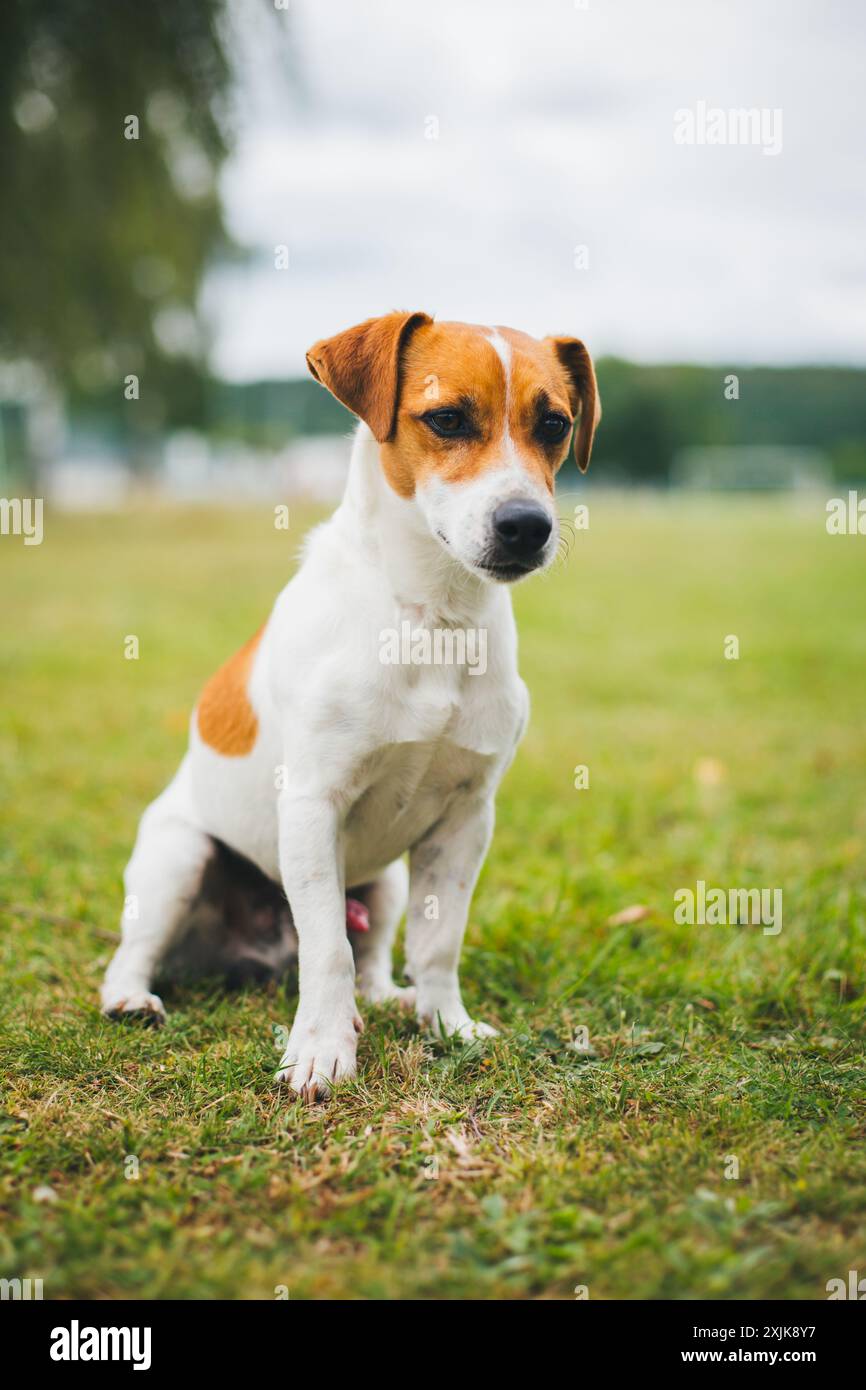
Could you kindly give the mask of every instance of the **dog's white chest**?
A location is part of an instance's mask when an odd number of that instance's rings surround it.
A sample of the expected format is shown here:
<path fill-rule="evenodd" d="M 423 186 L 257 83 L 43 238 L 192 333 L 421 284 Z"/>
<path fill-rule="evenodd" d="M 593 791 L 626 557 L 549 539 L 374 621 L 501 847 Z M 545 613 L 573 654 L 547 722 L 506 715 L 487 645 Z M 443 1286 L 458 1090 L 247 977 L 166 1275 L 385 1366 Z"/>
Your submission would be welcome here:
<path fill-rule="evenodd" d="M 409 849 L 437 822 L 456 798 L 471 796 L 488 773 L 492 758 L 439 739 L 393 744 L 378 751 L 370 760 L 368 785 L 349 810 L 344 827 L 347 884 L 364 882 Z"/>
<path fill-rule="evenodd" d="M 345 820 L 346 881 L 361 881 L 409 849 L 437 822 L 453 799 L 471 795 L 509 752 L 519 729 L 520 715 L 513 708 L 500 709 L 482 674 L 471 676 L 469 669 L 401 666 L 380 694 L 376 719 L 378 744 L 357 767 L 356 794 Z"/>

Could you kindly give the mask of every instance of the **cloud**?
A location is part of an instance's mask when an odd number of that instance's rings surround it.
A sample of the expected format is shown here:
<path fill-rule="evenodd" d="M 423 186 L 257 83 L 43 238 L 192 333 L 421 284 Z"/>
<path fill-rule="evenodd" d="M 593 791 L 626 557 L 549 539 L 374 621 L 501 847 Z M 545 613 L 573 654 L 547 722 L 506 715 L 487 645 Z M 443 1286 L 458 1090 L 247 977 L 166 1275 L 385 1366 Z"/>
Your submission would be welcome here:
<path fill-rule="evenodd" d="M 446 317 L 579 334 L 596 350 L 649 360 L 864 361 L 864 275 L 860 87 L 865 44 L 854 3 L 793 0 L 780 12 L 736 0 L 723 8 L 694 0 L 648 6 L 640 0 L 591 0 L 587 11 L 568 0 L 478 0 L 423 6 L 381 0 L 292 1 L 288 51 L 256 20 L 249 0 L 238 0 L 235 18 L 242 83 L 240 139 L 222 182 L 229 226 L 253 256 L 251 265 L 215 271 L 204 302 L 217 327 L 214 366 L 234 379 L 302 372 L 308 343 L 363 317 L 395 307 L 422 308 Z M 701 102 L 725 108 L 757 106 L 782 109 L 782 152 L 769 158 L 754 146 L 678 146 L 673 139 L 674 111 Z M 274 269 L 274 246 L 289 246 L 289 269 Z M 575 247 L 587 246 L 588 268 L 575 268 Z"/>

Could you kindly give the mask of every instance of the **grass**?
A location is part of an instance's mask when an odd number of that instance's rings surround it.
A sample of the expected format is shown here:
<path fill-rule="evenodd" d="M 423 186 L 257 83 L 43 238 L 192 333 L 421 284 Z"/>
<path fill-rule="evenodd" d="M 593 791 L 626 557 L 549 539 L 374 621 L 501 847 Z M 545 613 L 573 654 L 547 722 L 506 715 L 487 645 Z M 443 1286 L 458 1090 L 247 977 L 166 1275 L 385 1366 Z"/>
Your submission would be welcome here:
<path fill-rule="evenodd" d="M 270 511 L 147 511 L 114 517 L 48 517 L 42 548 L 0 539 L 0 584 L 5 601 L 0 749 L 3 789 L 0 871 L 4 1096 L 0 1108 L 0 1276 L 43 1277 L 46 1297 L 273 1298 L 281 1285 L 295 1298 L 572 1298 L 579 1284 L 594 1298 L 825 1298 L 826 1280 L 865 1268 L 864 950 L 866 541 L 826 535 L 822 502 L 632 497 L 593 495 L 590 531 L 578 532 L 568 566 L 517 591 L 522 668 L 533 696 L 532 726 L 499 795 L 497 835 L 476 895 L 462 971 L 470 1010 L 504 1029 L 496 1043 L 466 1047 L 430 1041 L 393 1009 L 368 1010 L 358 1078 L 327 1108 L 305 1109 L 272 1090 L 277 1028 L 291 1018 L 292 986 L 228 994 L 218 983 L 164 993 L 171 1017 L 160 1033 L 107 1023 L 96 1010 L 97 989 L 119 913 L 120 875 L 141 809 L 170 776 L 183 750 L 188 708 L 206 674 L 256 628 L 293 563 L 298 534 L 273 530 Z M 702 877 L 709 885 L 783 888 L 784 929 L 675 925 L 672 895 Z M 611 926 L 609 918 L 637 903 L 649 909 L 643 919 Z M 589 1028 L 590 1054 L 569 1049 L 577 1028 Z M 140 660 L 123 659 L 126 635 L 139 636 Z M 739 661 L 723 658 L 726 635 L 739 637 Z M 573 788 L 576 765 L 589 767 L 589 789 Z"/>

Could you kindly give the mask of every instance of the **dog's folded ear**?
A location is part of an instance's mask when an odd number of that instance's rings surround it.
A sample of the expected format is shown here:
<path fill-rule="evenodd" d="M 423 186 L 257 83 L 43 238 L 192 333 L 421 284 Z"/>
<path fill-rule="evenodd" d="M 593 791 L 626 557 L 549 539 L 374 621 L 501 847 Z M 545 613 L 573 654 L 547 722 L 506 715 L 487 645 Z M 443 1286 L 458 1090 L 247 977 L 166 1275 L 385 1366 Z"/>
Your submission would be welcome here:
<path fill-rule="evenodd" d="M 312 375 L 340 401 L 364 420 L 379 443 L 391 438 L 396 422 L 401 352 L 411 334 L 419 325 L 433 321 L 423 312 L 394 312 L 384 316 L 371 319 L 314 344 L 306 355 L 307 364 Z"/>
<path fill-rule="evenodd" d="M 589 462 L 596 429 L 601 419 L 601 406 L 593 363 L 589 353 L 581 340 L 565 337 L 556 337 L 545 340 L 551 343 L 568 375 L 570 383 L 573 409 L 580 412 L 579 423 L 574 438 L 574 456 L 581 472 L 586 472 Z"/>

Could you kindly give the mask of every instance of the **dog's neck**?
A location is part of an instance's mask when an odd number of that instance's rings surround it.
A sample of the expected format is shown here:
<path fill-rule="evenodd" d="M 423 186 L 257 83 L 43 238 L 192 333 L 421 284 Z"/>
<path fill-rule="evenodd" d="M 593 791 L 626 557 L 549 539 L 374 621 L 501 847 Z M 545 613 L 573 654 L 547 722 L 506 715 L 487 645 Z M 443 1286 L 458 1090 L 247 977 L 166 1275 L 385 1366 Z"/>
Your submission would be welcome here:
<path fill-rule="evenodd" d="M 434 624 L 439 620 L 451 625 L 474 625 L 491 603 L 504 596 L 497 587 L 468 572 L 433 535 L 414 500 L 401 498 L 390 486 L 383 473 L 377 443 L 366 425 L 361 424 L 355 436 L 344 497 L 335 517 L 344 536 L 365 547 L 371 559 L 379 564 L 398 606 L 419 623 Z"/>

